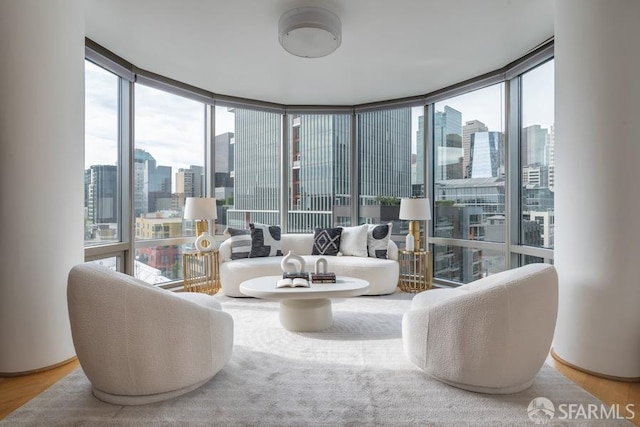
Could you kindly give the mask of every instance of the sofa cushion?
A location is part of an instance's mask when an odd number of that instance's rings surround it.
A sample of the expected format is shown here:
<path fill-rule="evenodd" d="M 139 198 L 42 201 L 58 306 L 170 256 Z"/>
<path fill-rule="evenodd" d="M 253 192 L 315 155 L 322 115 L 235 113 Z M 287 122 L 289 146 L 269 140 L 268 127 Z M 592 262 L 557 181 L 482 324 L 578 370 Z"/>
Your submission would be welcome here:
<path fill-rule="evenodd" d="M 282 256 L 281 245 L 281 230 L 279 226 L 273 226 L 256 223 L 250 223 L 251 235 L 251 250 L 248 258 L 276 256 Z"/>
<path fill-rule="evenodd" d="M 342 231 L 340 239 L 340 251 L 342 255 L 349 256 L 366 257 L 368 256 L 367 245 L 367 239 L 368 225 L 364 223 L 363 225 L 350 227 L 341 227 Z"/>
<path fill-rule="evenodd" d="M 340 250 L 340 241 L 342 230 L 342 228 L 316 228 L 314 235 L 314 241 L 312 255 L 337 255 Z"/>
<path fill-rule="evenodd" d="M 231 259 L 233 260 L 245 258 L 248 258 L 251 251 L 251 246 L 252 238 L 251 240 L 250 230 L 227 227 L 223 234 L 229 236 L 229 239 L 231 251 Z"/>
<path fill-rule="evenodd" d="M 385 259 L 387 258 L 387 253 L 388 245 L 392 229 L 392 222 L 387 224 L 369 224 L 368 227 L 367 239 L 368 253 L 370 257 L 373 257 Z"/>

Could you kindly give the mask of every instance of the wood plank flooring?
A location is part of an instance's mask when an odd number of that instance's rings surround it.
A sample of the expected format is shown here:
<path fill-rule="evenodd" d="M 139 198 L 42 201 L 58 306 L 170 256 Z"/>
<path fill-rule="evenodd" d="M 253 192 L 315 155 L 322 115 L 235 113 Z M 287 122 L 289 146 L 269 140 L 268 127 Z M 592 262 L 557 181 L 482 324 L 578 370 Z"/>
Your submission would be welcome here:
<path fill-rule="evenodd" d="M 50 370 L 20 377 L 0 378 L 0 419 L 4 418 L 9 414 L 36 396 L 80 366 L 76 359 L 69 363 Z M 593 376 L 576 370 L 550 357 L 547 360 L 563 375 L 608 405 L 617 404 L 624 408 L 626 404 L 634 404 L 635 417 L 632 421 L 635 425 L 640 427 L 640 383 L 633 383 L 614 381 Z"/>

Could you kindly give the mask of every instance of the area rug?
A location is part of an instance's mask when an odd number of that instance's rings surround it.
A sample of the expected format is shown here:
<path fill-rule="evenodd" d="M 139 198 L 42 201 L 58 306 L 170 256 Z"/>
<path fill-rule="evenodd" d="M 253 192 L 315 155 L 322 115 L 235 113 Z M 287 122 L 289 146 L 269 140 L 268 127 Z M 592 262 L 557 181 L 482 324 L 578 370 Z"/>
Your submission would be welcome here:
<path fill-rule="evenodd" d="M 430 378 L 410 363 L 402 352 L 401 317 L 409 308 L 412 294 L 396 293 L 388 296 L 339 299 L 333 300 L 334 324 L 329 330 L 313 333 L 292 333 L 282 328 L 278 320 L 278 302 L 254 299 L 237 299 L 215 296 L 233 317 L 235 330 L 233 355 L 229 363 L 207 384 L 185 395 L 166 402 L 133 407 L 117 406 L 101 402 L 92 396 L 89 382 L 81 369 L 76 370 L 3 420 L 0 425 L 23 426 L 299 426 L 504 426 L 537 425 L 529 417 L 528 410 L 533 399 L 543 397 L 556 404 L 601 405 L 600 401 L 578 387 L 546 364 L 538 375 L 532 387 L 523 392 L 507 396 L 496 396 L 469 392 L 448 386 Z M 624 420 L 562 419 L 557 410 L 554 417 L 546 425 L 614 426 L 631 424 Z M 190 328 L 198 325 L 183 325 Z"/>

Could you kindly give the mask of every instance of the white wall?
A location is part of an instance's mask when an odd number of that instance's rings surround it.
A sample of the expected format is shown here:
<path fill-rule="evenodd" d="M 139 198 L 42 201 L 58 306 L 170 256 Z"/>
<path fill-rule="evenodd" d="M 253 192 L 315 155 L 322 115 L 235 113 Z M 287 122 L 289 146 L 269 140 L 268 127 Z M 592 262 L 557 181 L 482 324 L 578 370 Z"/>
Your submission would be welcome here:
<path fill-rule="evenodd" d="M 640 59 L 638 48 L 640 44 L 640 2 L 633 0 L 556 0 L 555 54 L 556 122 L 555 262 L 560 278 L 560 308 L 553 348 L 559 357 L 583 369 L 615 377 L 640 378 L 640 228 L 637 221 L 640 208 L 640 182 L 635 172 L 640 164 Z"/>
<path fill-rule="evenodd" d="M 66 282 L 68 272 L 73 265 L 83 261 L 83 226 L 84 108 L 84 15 L 80 0 L 2 0 L 0 5 L 0 184 L 2 205 L 0 211 L 0 236 L 2 240 L 0 262 L 0 373 L 18 373 L 47 367 L 69 359 L 75 354 L 71 339 L 66 302 Z"/>

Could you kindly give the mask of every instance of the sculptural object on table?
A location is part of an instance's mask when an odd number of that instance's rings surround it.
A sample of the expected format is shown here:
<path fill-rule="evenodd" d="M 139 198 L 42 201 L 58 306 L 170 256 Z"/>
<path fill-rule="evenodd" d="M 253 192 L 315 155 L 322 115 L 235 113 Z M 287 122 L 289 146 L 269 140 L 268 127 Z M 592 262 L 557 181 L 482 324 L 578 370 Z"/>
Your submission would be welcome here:
<path fill-rule="evenodd" d="M 296 254 L 292 251 L 289 251 L 287 255 L 284 256 L 281 262 L 281 267 L 284 272 L 293 274 L 294 273 L 301 273 L 305 271 L 305 261 L 303 257 Z"/>

